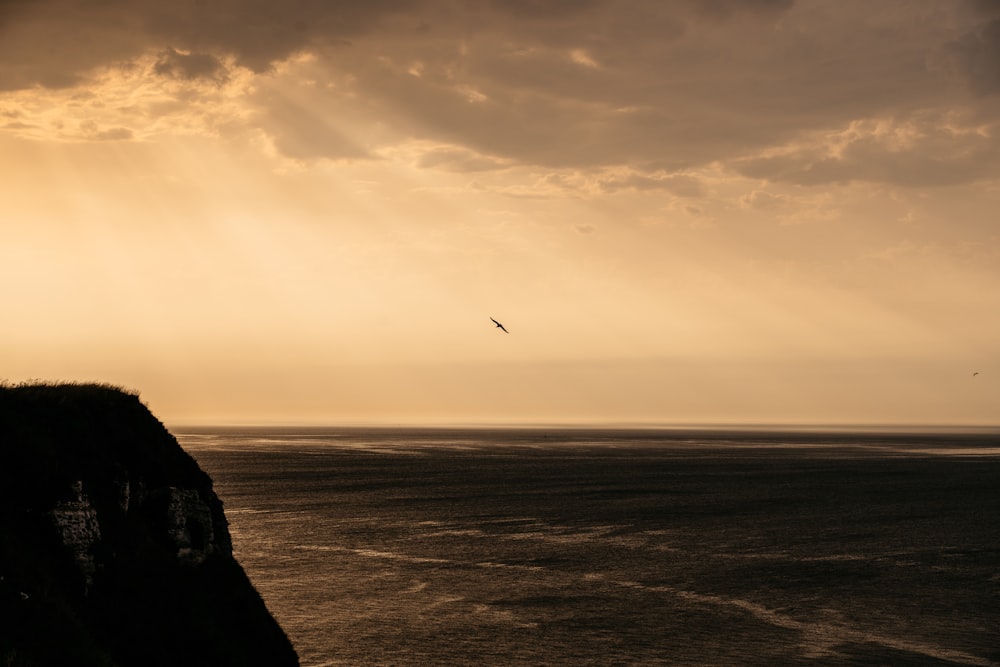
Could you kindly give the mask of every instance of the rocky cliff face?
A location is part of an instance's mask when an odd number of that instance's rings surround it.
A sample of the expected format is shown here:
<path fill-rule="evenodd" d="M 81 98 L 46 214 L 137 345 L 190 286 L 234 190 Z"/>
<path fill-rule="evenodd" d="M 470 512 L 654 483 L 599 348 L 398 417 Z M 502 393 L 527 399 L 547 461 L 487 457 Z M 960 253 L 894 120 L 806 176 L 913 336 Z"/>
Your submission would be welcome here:
<path fill-rule="evenodd" d="M 210 479 L 134 395 L 114 388 L 92 385 L 0 387 L 0 666 L 37 667 L 49 665 L 154 666 L 298 665 L 294 650 L 233 557 L 226 519 Z"/>

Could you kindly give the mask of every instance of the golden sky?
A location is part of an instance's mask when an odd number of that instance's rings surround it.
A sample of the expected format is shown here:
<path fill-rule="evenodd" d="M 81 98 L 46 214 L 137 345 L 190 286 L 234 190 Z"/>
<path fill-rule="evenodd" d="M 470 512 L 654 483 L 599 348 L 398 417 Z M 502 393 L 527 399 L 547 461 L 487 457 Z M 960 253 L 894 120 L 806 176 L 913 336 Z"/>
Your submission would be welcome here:
<path fill-rule="evenodd" d="M 1000 424 L 1000 3 L 981 0 L 385 0 L 364 2 L 324 0 L 0 0 L 0 378 L 112 382 L 134 388 L 167 425 L 202 423 L 675 423 Z"/>

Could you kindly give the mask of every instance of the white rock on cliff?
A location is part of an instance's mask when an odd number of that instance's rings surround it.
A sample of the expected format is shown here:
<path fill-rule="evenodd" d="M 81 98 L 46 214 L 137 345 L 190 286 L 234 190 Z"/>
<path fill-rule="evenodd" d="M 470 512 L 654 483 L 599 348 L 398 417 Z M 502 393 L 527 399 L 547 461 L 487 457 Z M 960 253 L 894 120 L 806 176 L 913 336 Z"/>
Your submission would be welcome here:
<path fill-rule="evenodd" d="M 50 513 L 53 523 L 59 532 L 62 544 L 72 553 L 84 580 L 84 593 L 89 592 L 96 569 L 94 560 L 93 546 L 102 539 L 96 511 L 84 491 L 82 481 L 76 481 L 71 488 L 75 497 L 71 500 L 57 503 Z"/>
<path fill-rule="evenodd" d="M 176 547 L 178 559 L 189 564 L 199 564 L 215 551 L 215 537 L 211 509 L 196 490 L 168 487 L 167 528 L 168 535 Z"/>

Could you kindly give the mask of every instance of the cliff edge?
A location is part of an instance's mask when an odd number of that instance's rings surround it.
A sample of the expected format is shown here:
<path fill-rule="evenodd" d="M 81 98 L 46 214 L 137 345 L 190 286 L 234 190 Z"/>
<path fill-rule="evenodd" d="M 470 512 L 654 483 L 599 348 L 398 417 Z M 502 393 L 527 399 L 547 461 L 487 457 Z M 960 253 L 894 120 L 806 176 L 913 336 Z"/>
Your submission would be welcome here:
<path fill-rule="evenodd" d="M 41 667 L 67 665 L 114 667 L 299 665 L 294 649 L 235 559 L 222 503 L 212 490 L 212 481 L 134 394 L 104 385 L 0 386 L 0 664 L 9 667 Z"/>

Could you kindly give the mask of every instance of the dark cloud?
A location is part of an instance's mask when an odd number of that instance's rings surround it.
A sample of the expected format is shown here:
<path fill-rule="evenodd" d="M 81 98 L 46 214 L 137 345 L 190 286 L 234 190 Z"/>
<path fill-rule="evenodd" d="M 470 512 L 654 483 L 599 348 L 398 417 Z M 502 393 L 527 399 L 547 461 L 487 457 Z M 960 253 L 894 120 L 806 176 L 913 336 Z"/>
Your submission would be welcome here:
<path fill-rule="evenodd" d="M 405 136 L 425 138 L 512 161 L 556 167 L 583 167 L 616 164 L 654 163 L 670 172 L 709 161 L 740 140 L 732 124 L 754 128 L 761 136 L 787 131 L 774 124 L 767 128 L 751 117 L 733 117 L 728 110 L 689 106 L 682 91 L 663 108 L 662 91 L 647 88 L 641 77 L 623 83 L 616 73 L 570 64 L 568 54 L 558 53 L 531 59 L 528 64 L 496 61 L 508 58 L 493 48 L 493 42 L 486 40 L 471 46 L 458 67 L 444 62 L 439 77 L 429 68 L 421 78 L 410 75 L 405 68 L 408 59 L 395 63 L 379 60 L 346 63 L 353 76 L 351 86 L 316 91 L 316 106 L 343 108 L 355 100 L 364 100 L 366 115 L 388 121 L 394 130 Z M 565 77 L 553 77 L 547 70 L 567 73 Z"/>
<path fill-rule="evenodd" d="M 1000 16 L 1000 0 L 966 0 L 972 10 L 986 16 Z"/>
<path fill-rule="evenodd" d="M 599 5 L 608 4 L 603 0 L 490 0 L 491 8 L 498 12 L 512 15 L 519 18 L 537 20 L 564 19 L 569 16 L 579 14 Z"/>
<path fill-rule="evenodd" d="M 188 54 L 182 53 L 174 49 L 167 49 L 161 53 L 154 67 L 154 72 L 159 75 L 185 80 L 204 79 L 223 81 L 226 77 L 226 68 L 214 55 L 196 53 Z"/>
<path fill-rule="evenodd" d="M 18 14 L 30 8 L 33 0 L 0 0 L 0 27 L 2 27 L 4 22 L 16 18 Z"/>
<path fill-rule="evenodd" d="M 789 9 L 794 5 L 795 0 L 690 0 L 699 14 L 716 18 L 728 18 L 736 14 L 761 15 L 774 15 Z"/>
<path fill-rule="evenodd" d="M 945 52 L 952 65 L 969 83 L 978 94 L 991 94 L 1000 93 L 1000 17 L 984 23 L 976 30 L 945 46 Z"/>
<path fill-rule="evenodd" d="M 120 14 L 106 11 L 115 9 L 115 2 L 89 4 L 82 0 L 38 0 L 8 4 L 8 11 L 0 11 L 0 91 L 30 88 L 37 86 L 55 89 L 65 88 L 85 82 L 85 74 L 91 69 L 127 60 L 143 51 L 146 37 L 136 27 L 131 10 Z"/>
<path fill-rule="evenodd" d="M 710 30 L 676 29 L 686 19 L 676 3 L 620 3 L 592 9 L 592 21 L 552 37 L 543 27 L 512 33 L 505 26 L 483 27 L 459 54 L 435 56 L 444 75 L 434 78 L 434 60 L 426 61 L 426 74 L 418 80 L 403 76 L 388 63 L 368 68 L 358 76 L 359 95 L 400 112 L 405 130 L 471 147 L 480 152 L 556 167 L 639 163 L 674 171 L 788 142 L 803 131 L 840 129 L 855 120 L 950 104 L 947 75 L 927 70 L 927 54 L 941 17 L 916 15 L 903 22 L 890 11 L 870 11 L 852 3 L 827 12 L 825 5 L 785 9 L 780 31 L 768 23 L 723 24 Z M 455 81 L 466 82 L 485 97 L 475 105 L 455 94 Z M 591 68 L 569 57 L 574 48 L 595 64 Z M 787 5 L 760 5 L 774 12 Z"/>
<path fill-rule="evenodd" d="M 266 75 L 254 84 L 265 86 L 277 63 L 304 51 L 315 56 L 315 65 L 282 66 L 282 89 L 247 99 L 259 110 L 252 119 L 280 152 L 297 159 L 365 157 L 395 143 L 419 140 L 453 147 L 423 156 L 422 166 L 471 172 L 516 164 L 575 169 L 628 165 L 647 177 L 606 187 L 670 189 L 657 176 L 739 159 L 738 170 L 801 183 L 859 177 L 883 181 L 941 182 L 990 174 L 994 130 L 975 140 L 953 138 L 966 153 L 940 138 L 941 154 L 919 157 L 872 139 L 836 156 L 800 149 L 774 156 L 775 147 L 800 145 L 802 137 L 837 132 L 860 120 L 906 117 L 925 110 L 959 111 L 996 130 L 986 106 L 1000 89 L 1000 21 L 995 2 L 935 0 L 845 0 L 835 3 L 796 3 L 791 0 L 587 0 L 494 0 L 290 0 L 101 0 L 0 0 L 0 90 L 68 86 L 84 82 L 93 68 L 137 61 L 139 55 L 156 58 L 152 73 L 184 80 L 224 80 L 230 63 Z M 978 98 L 960 85 L 956 72 L 972 85 Z"/>
<path fill-rule="evenodd" d="M 34 0 L 30 3 L 5 0 L 0 6 L 0 91 L 39 86 L 55 88 L 78 84 L 90 69 L 130 60 L 148 51 L 197 53 L 197 58 L 231 56 L 238 64 L 260 73 L 268 70 L 274 63 L 298 51 L 317 44 L 344 42 L 374 29 L 383 19 L 415 5 L 411 0 L 301 0 L 277 3 L 270 0 L 178 0 L 172 3 L 159 0 Z M 169 67 L 171 73 L 185 74 L 205 68 L 207 61 L 180 64 L 174 59 Z"/>
<path fill-rule="evenodd" d="M 7 68 L 0 68 L 0 92 L 27 89 L 36 86 L 53 89 L 69 88 L 82 82 L 83 78 L 73 73 L 30 66 Z"/>
<path fill-rule="evenodd" d="M 453 40 L 497 30 L 522 30 L 525 35 L 509 34 L 514 40 L 581 45 L 590 41 L 592 48 L 621 41 L 636 47 L 642 40 L 671 38 L 681 32 L 686 11 L 699 15 L 775 12 L 789 8 L 791 0 L 691 0 L 675 9 L 639 0 L 495 0 L 488 4 L 475 1 L 425 0 L 296 0 L 287 3 L 270 0 L 101 0 L 0 0 L 0 89 L 9 90 L 34 86 L 63 87 L 78 83 L 90 68 L 126 61 L 150 50 L 167 54 L 158 65 L 162 73 L 188 78 L 204 76 L 206 69 L 217 72 L 209 58 L 232 57 L 238 65 L 259 73 L 267 71 L 278 61 L 304 49 L 353 45 L 357 40 L 385 39 L 388 45 L 399 36 L 400 25 L 413 34 L 451 32 L 446 37 Z M 399 21 L 394 34 L 386 31 L 387 21 Z"/>
<path fill-rule="evenodd" d="M 197 52 L 231 54 L 238 64 L 258 73 L 268 71 L 275 62 L 303 49 L 328 43 L 346 43 L 353 39 L 370 34 L 384 19 L 415 8 L 417 4 L 414 0 L 295 0 L 288 2 L 275 2 L 271 0 L 226 0 L 165 2 L 146 0 L 143 16 L 144 28 L 151 37 L 169 46 Z"/>

